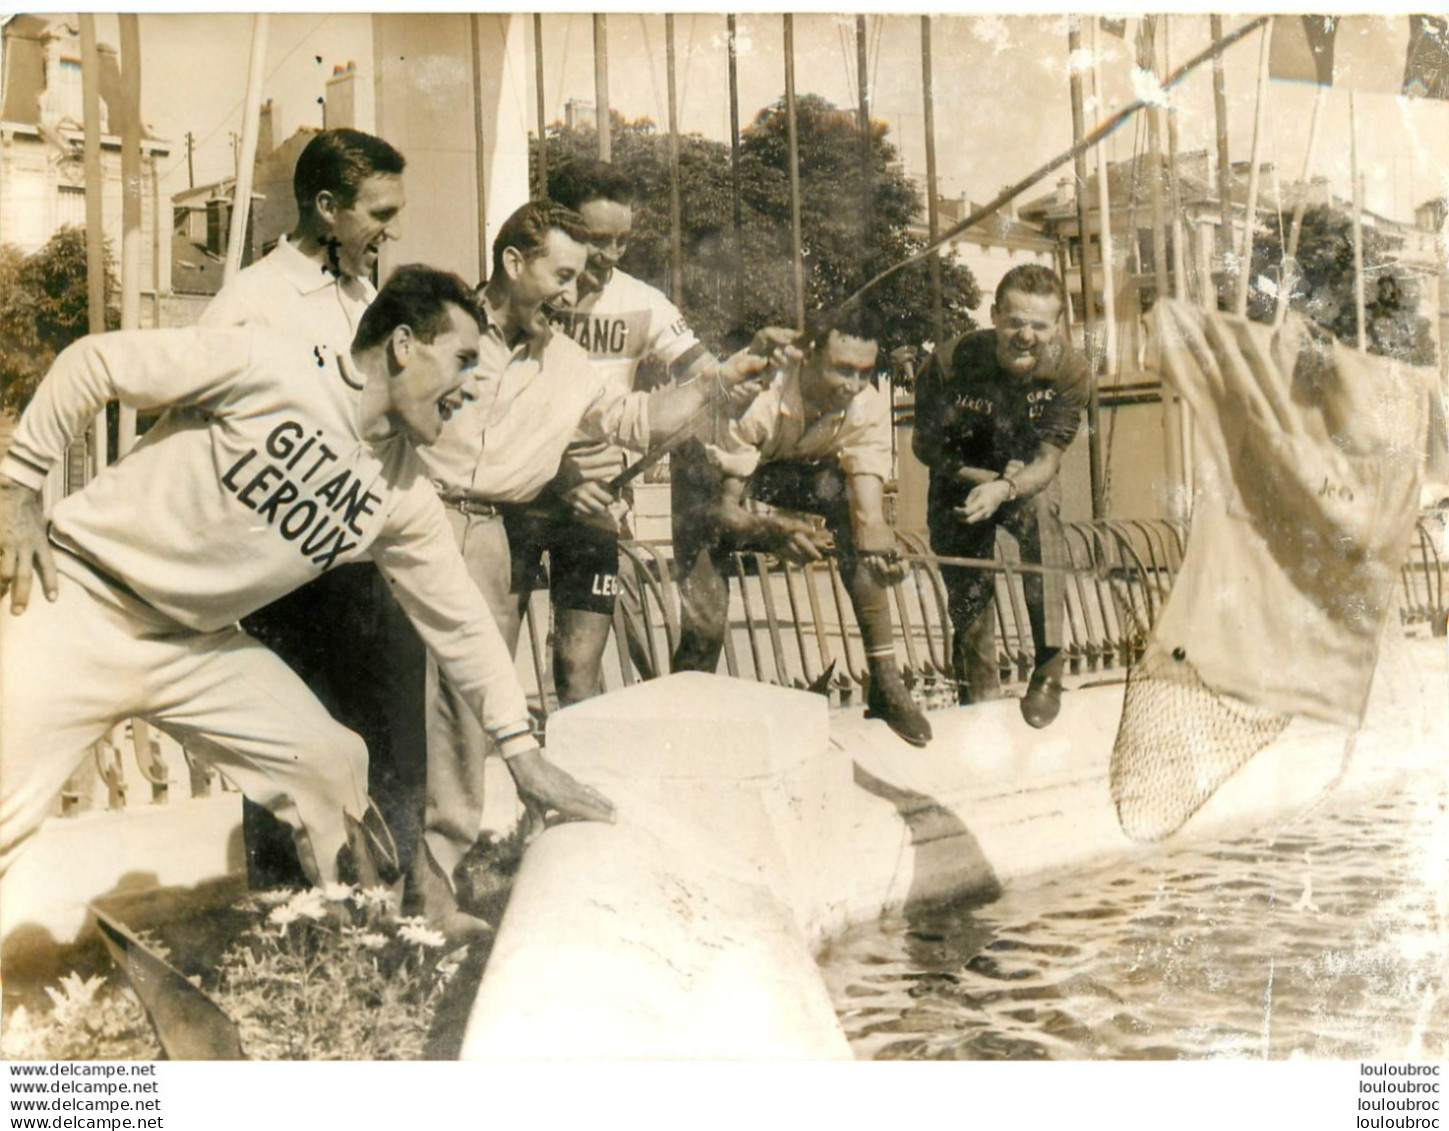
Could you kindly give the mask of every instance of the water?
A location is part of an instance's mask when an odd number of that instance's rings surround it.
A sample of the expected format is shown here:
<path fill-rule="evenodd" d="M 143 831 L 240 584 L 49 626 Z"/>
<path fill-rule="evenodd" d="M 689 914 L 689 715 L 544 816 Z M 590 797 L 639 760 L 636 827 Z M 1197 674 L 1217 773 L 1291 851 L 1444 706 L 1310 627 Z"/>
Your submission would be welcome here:
<path fill-rule="evenodd" d="M 1350 812 L 1320 811 L 1273 830 L 1219 843 L 1164 851 L 1107 870 L 1076 874 L 1013 890 L 988 905 L 916 911 L 857 928 L 833 943 L 821 965 L 840 1019 L 857 1057 L 887 1059 L 986 1059 L 1409 1058 L 1449 1055 L 1449 800 L 1441 782 Z"/>

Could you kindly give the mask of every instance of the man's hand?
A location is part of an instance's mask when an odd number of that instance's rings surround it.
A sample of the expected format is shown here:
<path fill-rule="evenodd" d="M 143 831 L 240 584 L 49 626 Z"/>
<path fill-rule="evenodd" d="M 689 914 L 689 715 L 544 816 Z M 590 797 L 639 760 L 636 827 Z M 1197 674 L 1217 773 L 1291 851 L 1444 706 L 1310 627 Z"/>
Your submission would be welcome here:
<path fill-rule="evenodd" d="M 729 389 L 755 378 L 767 369 L 783 369 L 799 361 L 803 354 L 795 344 L 799 336 L 795 331 L 778 327 L 768 327 L 757 332 L 749 346 L 737 352 L 719 366 L 717 374 L 722 387 Z"/>
<path fill-rule="evenodd" d="M 964 505 L 953 510 L 959 521 L 968 524 L 973 524 L 989 519 L 1007 502 L 1013 497 L 1014 493 L 1012 486 L 1004 477 L 977 485 L 969 494 Z"/>
<path fill-rule="evenodd" d="M 857 559 L 860 567 L 866 569 L 879 584 L 885 586 L 896 585 L 907 577 L 908 566 L 897 550 L 893 549 L 882 551 L 857 551 Z"/>
<path fill-rule="evenodd" d="M 603 484 L 592 481 L 586 481 L 565 491 L 562 496 L 575 513 L 582 515 L 602 515 L 608 513 L 612 505 L 617 501 L 615 497 Z"/>
<path fill-rule="evenodd" d="M 819 530 L 807 522 L 776 515 L 768 518 L 766 539 L 771 552 L 788 561 L 801 565 L 821 560 L 823 553 L 834 546 L 829 534 Z"/>
<path fill-rule="evenodd" d="M 587 515 L 601 515 L 608 512 L 616 497 L 603 485 L 623 471 L 623 463 L 619 452 L 604 442 L 571 447 L 563 454 L 557 478 L 560 484 L 562 496 L 576 513 Z"/>
<path fill-rule="evenodd" d="M 549 812 L 555 812 L 561 820 L 586 820 L 614 823 L 615 807 L 602 793 L 580 782 L 545 759 L 537 748 L 507 759 L 506 763 L 514 779 L 519 795 L 533 818 L 543 824 Z"/>
<path fill-rule="evenodd" d="M 11 593 L 11 614 L 20 615 L 28 605 L 34 572 L 38 568 L 42 587 L 48 600 L 56 601 L 58 593 L 55 565 L 46 534 L 46 526 L 39 493 L 0 475 L 0 596 Z"/>

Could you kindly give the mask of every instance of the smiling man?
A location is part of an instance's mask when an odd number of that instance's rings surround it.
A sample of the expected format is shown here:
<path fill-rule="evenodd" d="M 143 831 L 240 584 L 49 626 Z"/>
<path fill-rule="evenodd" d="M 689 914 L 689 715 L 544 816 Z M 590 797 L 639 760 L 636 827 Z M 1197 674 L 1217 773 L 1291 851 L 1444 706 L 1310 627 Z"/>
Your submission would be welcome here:
<path fill-rule="evenodd" d="M 337 723 L 282 660 L 236 624 L 254 610 L 343 563 L 366 557 L 375 561 L 463 701 L 498 744 L 527 803 L 578 817 L 610 818 L 609 801 L 545 762 L 531 734 L 526 702 L 492 616 L 466 574 L 440 505 L 417 462 L 417 449 L 433 444 L 474 387 L 480 325 L 470 292 L 458 277 L 423 267 L 399 268 L 364 316 L 351 350 L 340 354 L 296 338 L 245 330 L 158 330 L 92 335 L 61 353 L 23 416 L 0 470 L 0 596 L 9 591 L 11 616 L 0 620 L 0 870 L 8 868 L 87 749 L 121 718 L 143 717 L 180 741 L 289 826 L 309 881 L 393 879 L 389 837 L 367 800 L 367 748 L 357 735 Z M 41 513 L 39 485 L 109 399 L 147 409 L 182 405 L 198 411 L 158 424 L 128 456 L 56 506 L 49 529 Z M 347 647 L 331 625 L 318 624 L 324 646 Z M 36 568 L 47 600 L 28 605 Z"/>
<path fill-rule="evenodd" d="M 221 290 L 202 315 L 202 326 L 258 325 L 303 336 L 347 343 L 376 291 L 372 280 L 384 242 L 399 239 L 398 219 L 405 205 L 403 155 L 381 138 L 348 128 L 320 131 L 301 152 L 292 179 L 298 214 L 296 226 L 266 257 L 237 274 Z"/>
<path fill-rule="evenodd" d="M 373 279 L 383 244 L 399 238 L 399 217 L 405 205 L 403 155 L 383 139 L 350 128 L 318 132 L 300 153 L 292 177 L 298 215 L 296 226 L 266 257 L 235 275 L 206 308 L 199 322 L 204 327 L 245 326 L 296 336 L 339 353 L 348 351 L 363 313 L 377 294 Z M 243 626 L 285 660 L 339 721 L 362 736 L 368 746 L 374 793 L 407 864 L 419 831 L 405 826 L 409 794 L 421 796 L 423 752 L 394 739 L 405 731 L 384 714 L 391 674 L 379 629 L 393 599 L 370 561 L 324 573 L 312 583 L 249 616 Z M 253 888 L 300 884 L 305 880 L 292 851 L 290 833 L 260 807 L 246 802 L 243 822 L 249 879 Z M 321 647 L 322 638 L 345 636 L 344 647 Z"/>
<path fill-rule="evenodd" d="M 927 514 L 933 548 L 940 555 L 992 559 L 999 527 L 1018 539 L 1023 562 L 1063 566 L 1065 558 L 1060 521 L 1061 489 L 1058 474 L 1064 452 L 1078 432 L 1091 385 L 1087 362 L 1071 348 L 1065 331 L 1065 292 L 1059 277 L 1046 267 L 1029 263 L 1009 270 L 998 286 L 991 312 L 993 327 L 948 341 L 927 362 L 917 380 L 913 449 L 931 472 Z M 988 571 L 942 566 L 954 632 L 953 657 L 962 702 L 977 702 L 1000 697 L 993 619 L 995 576 Z M 1065 587 L 1062 573 L 1027 573 L 1023 584 L 1035 654 L 1033 674 L 1020 706 L 1023 717 L 1033 727 L 1046 727 L 1060 710 Z"/>
<path fill-rule="evenodd" d="M 549 177 L 549 194 L 557 202 L 578 212 L 585 225 L 588 258 L 579 279 L 577 302 L 554 311 L 554 325 L 584 348 L 593 366 L 624 392 L 647 387 L 637 379 L 642 365 L 652 363 L 670 381 L 682 384 L 714 369 L 718 361 L 697 338 L 674 303 L 659 290 L 619 267 L 633 236 L 636 194 L 632 181 L 619 167 L 594 159 L 575 159 L 563 165 Z M 620 589 L 618 540 L 628 534 L 629 495 L 617 500 L 591 472 L 601 468 L 604 481 L 620 472 L 625 456 L 619 447 L 590 441 L 588 435 L 579 435 L 565 454 L 560 474 L 541 496 L 554 505 L 540 508 L 527 537 L 549 556 L 548 578 L 554 614 L 554 681 L 561 705 L 576 702 L 602 692 L 602 663 Z M 685 454 L 678 448 L 670 455 L 672 469 Z"/>
<path fill-rule="evenodd" d="M 676 434 L 698 416 L 716 388 L 729 391 L 768 364 L 766 336 L 713 371 L 713 378 L 645 393 L 628 391 L 591 363 L 587 351 L 549 325 L 550 309 L 576 303 L 578 282 L 587 262 L 587 229 L 578 214 L 549 201 L 526 204 L 504 221 L 494 241 L 491 277 L 478 294 L 486 325 L 480 341 L 480 377 L 477 399 L 464 406 L 440 443 L 424 452 L 425 463 L 445 507 L 471 576 L 493 611 L 510 650 L 516 643 L 540 552 L 530 507 L 558 473 L 565 450 L 576 437 L 642 451 Z M 432 664 L 427 676 L 427 806 L 422 864 L 436 871 L 414 879 L 429 900 L 424 913 L 435 920 L 456 914 L 455 869 L 479 836 L 487 739 L 449 679 L 438 680 Z M 406 656 L 410 645 L 400 625 L 391 645 L 393 656 Z"/>
<path fill-rule="evenodd" d="M 897 663 L 887 587 L 906 575 L 884 509 L 884 483 L 892 474 L 890 404 L 872 383 L 878 364 L 878 330 L 874 316 L 860 306 L 810 329 L 805 354 L 780 370 L 718 444 L 705 448 L 719 482 L 712 513 L 701 510 L 688 529 L 676 528 L 675 550 L 681 588 L 681 630 L 672 670 L 716 671 L 728 624 L 728 553 L 735 549 L 766 549 L 792 562 L 817 561 L 832 543 L 860 625 L 870 673 L 866 715 L 881 718 L 904 741 L 921 748 L 932 738 L 930 725 L 905 688 Z M 745 507 L 746 499 L 823 516 L 830 538 L 805 519 L 778 513 L 759 513 Z"/>

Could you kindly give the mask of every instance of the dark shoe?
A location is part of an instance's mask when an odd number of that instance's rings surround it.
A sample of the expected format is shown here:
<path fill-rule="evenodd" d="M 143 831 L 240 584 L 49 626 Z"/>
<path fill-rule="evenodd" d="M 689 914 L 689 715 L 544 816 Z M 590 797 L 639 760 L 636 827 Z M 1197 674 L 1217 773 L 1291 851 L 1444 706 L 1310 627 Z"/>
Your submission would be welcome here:
<path fill-rule="evenodd" d="M 916 747 L 924 747 L 932 738 L 931 728 L 924 715 L 911 697 L 898 671 L 893 667 L 872 671 L 866 705 L 865 718 L 881 718 L 904 741 Z"/>
<path fill-rule="evenodd" d="M 1030 726 L 1039 729 L 1049 726 L 1057 717 L 1060 710 L 1063 687 L 1059 677 L 1050 670 L 1037 669 L 1033 673 L 1026 692 L 1020 702 L 1021 715 Z"/>

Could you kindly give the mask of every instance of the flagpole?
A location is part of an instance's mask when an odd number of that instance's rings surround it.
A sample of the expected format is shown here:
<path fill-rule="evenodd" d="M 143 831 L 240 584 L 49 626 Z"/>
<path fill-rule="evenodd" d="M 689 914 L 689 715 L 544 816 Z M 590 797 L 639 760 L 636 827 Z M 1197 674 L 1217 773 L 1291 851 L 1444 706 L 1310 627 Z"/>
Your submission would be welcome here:
<path fill-rule="evenodd" d="M 796 109 L 794 31 L 793 15 L 785 12 L 782 17 L 783 22 L 785 75 L 785 92 L 790 194 L 792 225 L 792 257 L 796 329 L 803 332 L 805 328 L 805 291 L 799 169 L 799 154 Z"/>
<path fill-rule="evenodd" d="M 1222 54 L 1213 59 L 1213 80 L 1215 127 L 1218 162 L 1218 184 L 1222 226 L 1219 233 L 1218 248 L 1226 266 L 1231 263 L 1231 254 L 1235 245 L 1233 234 L 1231 193 L 1232 171 L 1229 151 L 1225 67 Z M 1210 18 L 1210 34 L 1215 41 L 1222 36 L 1222 16 L 1214 13 Z M 1236 280 L 1230 277 L 1225 281 L 1235 288 Z"/>
<path fill-rule="evenodd" d="M 243 120 L 241 146 L 233 192 L 233 202 L 223 279 L 230 280 L 244 265 L 254 168 L 259 128 L 260 105 L 267 46 L 269 17 L 265 14 L 253 15 L 253 30 Z"/>
<path fill-rule="evenodd" d="M 595 13 L 593 17 L 595 98 L 596 104 L 597 158 L 605 163 L 611 161 L 611 122 L 609 104 L 610 97 L 609 86 L 607 32 L 607 13 Z"/>
<path fill-rule="evenodd" d="M 1110 169 L 1105 146 L 1098 145 L 1095 151 L 1098 178 L 1099 250 L 1103 276 L 1103 344 L 1104 358 L 1103 375 L 1109 384 L 1117 381 L 1117 335 L 1115 297 L 1115 272 L 1109 178 Z M 1100 476 L 1093 480 L 1093 518 L 1099 519 L 1107 517 L 1108 505 L 1105 466 L 1102 458 L 1100 436 L 1095 422 L 1089 432 L 1089 449 L 1094 473 L 1102 469 Z M 1093 18 L 1092 29 L 1093 84 L 1100 119 L 1105 108 L 1105 93 L 1102 78 L 1099 38 L 1099 19 Z M 1097 383 L 1093 382 L 1088 409 L 1095 408 L 1100 422 L 1100 408 Z"/>
<path fill-rule="evenodd" d="M 1357 347 L 1362 353 L 1367 351 L 1366 318 L 1364 284 L 1363 239 L 1361 212 L 1363 207 L 1361 176 L 1358 165 L 1356 119 L 1354 93 L 1351 87 L 1349 93 L 1350 161 L 1353 192 L 1353 221 L 1352 226 L 1354 261 L 1354 286 L 1357 339 Z"/>
<path fill-rule="evenodd" d="M 1165 109 L 1167 140 L 1167 166 L 1169 194 L 1168 204 L 1171 216 L 1173 285 L 1174 297 L 1181 299 L 1189 296 L 1190 292 L 1187 274 L 1187 250 L 1185 245 L 1180 180 L 1176 163 L 1179 147 L 1179 125 L 1175 103 L 1170 103 Z M 1171 16 L 1164 13 L 1161 17 L 1162 66 L 1165 73 L 1171 71 Z"/>
<path fill-rule="evenodd" d="M 1287 247 L 1285 251 L 1275 312 L 1274 326 L 1281 326 L 1288 310 L 1292 290 L 1298 277 L 1296 258 L 1308 197 L 1311 190 L 1311 178 L 1323 112 L 1330 87 L 1321 84 L 1316 94 L 1310 120 L 1309 132 L 1301 180 L 1302 190 L 1296 203 L 1291 221 Z"/>
<path fill-rule="evenodd" d="M 1166 219 L 1162 196 L 1165 173 L 1162 150 L 1163 112 L 1161 105 L 1156 103 L 1148 111 L 1148 146 L 1151 170 L 1149 181 L 1154 278 L 1156 302 L 1168 298 L 1169 281 L 1166 251 Z M 1151 30 L 1150 56 L 1139 59 L 1139 66 L 1150 71 L 1154 80 L 1158 79 L 1158 16 L 1146 15 L 1141 18 Z"/>
<path fill-rule="evenodd" d="M 88 329 L 91 334 L 106 331 L 103 201 L 104 186 L 101 153 L 100 124 L 100 67 L 94 15 L 82 13 L 78 17 L 82 57 L 83 144 L 83 166 L 85 175 L 86 239 L 88 295 Z M 103 408 L 94 416 L 91 476 L 97 475 L 109 463 L 107 413 Z"/>
<path fill-rule="evenodd" d="M 1163 192 L 1167 171 L 1162 149 L 1164 111 L 1160 105 L 1153 105 L 1148 112 L 1148 152 L 1150 160 L 1149 192 L 1151 220 L 1154 288 L 1154 305 L 1167 300 L 1169 296 L 1166 225 Z M 1178 520 L 1186 516 L 1187 481 L 1185 477 L 1181 428 L 1176 395 L 1164 383 L 1161 394 L 1164 464 L 1169 493 L 1166 503 L 1167 519 Z M 1159 75 L 1159 57 L 1160 17 L 1145 14 L 1142 18 L 1145 33 L 1139 41 L 1138 67 L 1149 70 L 1155 81 Z"/>
<path fill-rule="evenodd" d="M 1270 21 L 1264 25 L 1260 47 L 1256 111 L 1251 153 L 1251 159 L 1241 255 L 1237 265 L 1237 291 L 1235 310 L 1240 315 L 1246 315 L 1260 177 L 1261 150 L 1266 129 L 1267 99 L 1270 53 L 1273 25 Z"/>
<path fill-rule="evenodd" d="M 1074 163 L 1076 212 L 1079 240 L 1079 271 L 1081 291 L 1081 308 L 1079 315 L 1083 328 L 1085 352 L 1090 356 L 1094 347 L 1095 316 L 1091 284 L 1092 280 L 1090 259 L 1088 254 L 1090 241 L 1089 218 L 1086 190 L 1087 172 L 1086 153 L 1084 149 L 1078 151 Z M 1069 91 L 1074 145 L 1079 145 L 1085 133 L 1082 76 L 1077 61 L 1081 48 L 1080 17 L 1072 15 L 1069 19 L 1068 43 L 1070 62 Z M 1094 485 L 1097 477 L 1097 469 L 1093 466 L 1091 475 Z"/>
<path fill-rule="evenodd" d="M 142 212 L 141 183 L 141 50 L 138 15 L 121 13 L 117 15 L 121 54 L 122 231 L 121 329 L 140 329 Z M 120 405 L 117 444 L 117 457 L 126 455 L 136 442 L 137 426 L 136 409 L 132 406 Z"/>

